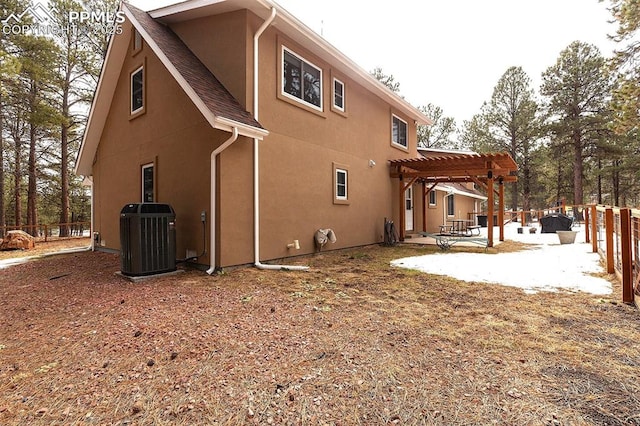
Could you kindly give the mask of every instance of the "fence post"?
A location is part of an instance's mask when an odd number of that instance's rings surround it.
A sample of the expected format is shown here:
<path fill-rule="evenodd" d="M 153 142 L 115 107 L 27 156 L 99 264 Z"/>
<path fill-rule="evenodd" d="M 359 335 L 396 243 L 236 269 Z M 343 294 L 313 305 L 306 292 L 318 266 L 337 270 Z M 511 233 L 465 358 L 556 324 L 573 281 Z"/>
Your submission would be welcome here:
<path fill-rule="evenodd" d="M 597 224 L 598 220 L 597 213 L 597 207 L 595 204 L 590 207 L 591 212 L 590 213 L 592 218 L 591 225 L 592 245 L 592 249 L 593 253 L 598 253 L 598 247 Z"/>
<path fill-rule="evenodd" d="M 606 257 L 607 273 L 611 274 L 615 273 L 614 252 L 613 244 L 614 228 L 614 213 L 612 208 L 608 207 L 605 211 L 605 231 L 606 253 Z"/>
<path fill-rule="evenodd" d="M 623 303 L 633 303 L 634 299 L 632 254 L 632 246 L 631 242 L 632 238 L 631 231 L 631 213 L 629 208 L 620 209 L 621 233 L 620 237 L 621 243 L 622 269 L 622 277 Z"/>
<path fill-rule="evenodd" d="M 588 207 L 584 209 L 584 216 L 585 236 L 585 243 L 589 243 L 590 241 L 590 214 L 589 209 Z"/>

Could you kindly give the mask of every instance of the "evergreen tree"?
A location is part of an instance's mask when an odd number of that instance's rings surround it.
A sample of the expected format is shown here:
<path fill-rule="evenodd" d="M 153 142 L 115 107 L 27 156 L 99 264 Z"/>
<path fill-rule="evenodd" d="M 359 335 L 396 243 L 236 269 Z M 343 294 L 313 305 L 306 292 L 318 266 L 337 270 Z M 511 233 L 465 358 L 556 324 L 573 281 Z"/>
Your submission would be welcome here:
<path fill-rule="evenodd" d="M 593 158 L 593 153 L 597 151 L 598 143 L 601 143 L 602 132 L 606 124 L 607 102 L 610 95 L 611 82 L 604 58 L 594 45 L 576 41 L 561 52 L 556 64 L 544 71 L 541 93 L 546 99 L 547 125 L 559 150 L 571 151 L 572 180 L 573 204 L 584 204 L 585 163 L 588 158 Z"/>
<path fill-rule="evenodd" d="M 456 144 L 451 140 L 451 135 L 457 130 L 454 118 L 444 116 L 443 109 L 430 103 L 425 106 L 421 106 L 417 108 L 433 121 L 433 124 L 429 126 L 425 125 L 418 126 L 417 132 L 418 146 L 426 148 L 436 148 L 453 149 L 457 148 Z"/>
<path fill-rule="evenodd" d="M 511 189 L 509 199 L 512 209 L 516 210 L 521 207 L 527 210 L 531 208 L 533 164 L 533 156 L 539 145 L 540 135 L 540 121 L 538 117 L 538 106 L 535 100 L 530 78 L 526 74 L 521 67 L 511 67 L 502 76 L 495 87 L 490 101 L 484 104 L 479 115 L 475 116 L 470 122 L 465 122 L 462 139 L 466 143 L 473 149 L 479 152 L 507 151 L 518 164 L 519 169 L 518 176 L 520 181 L 511 183 Z M 520 206 L 520 192 L 523 197 L 523 202 Z"/>

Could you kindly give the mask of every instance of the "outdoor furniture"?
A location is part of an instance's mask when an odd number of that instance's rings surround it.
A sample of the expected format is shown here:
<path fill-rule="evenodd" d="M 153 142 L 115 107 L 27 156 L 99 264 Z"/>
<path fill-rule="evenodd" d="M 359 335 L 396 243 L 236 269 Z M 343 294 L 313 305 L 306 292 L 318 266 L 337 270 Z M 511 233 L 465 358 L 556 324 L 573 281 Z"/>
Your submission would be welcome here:
<path fill-rule="evenodd" d="M 484 237 L 474 237 L 469 235 L 461 234 L 457 235 L 453 234 L 433 234 L 425 232 L 419 232 L 420 235 L 433 238 L 436 242 L 436 245 L 442 250 L 446 250 L 450 249 L 453 245 L 459 242 L 467 242 L 479 245 L 485 248 L 485 251 L 488 246 L 488 239 Z"/>
<path fill-rule="evenodd" d="M 467 233 L 470 235 L 480 235 L 480 230 L 481 226 L 479 225 L 470 225 L 472 226 L 467 226 Z"/>
<path fill-rule="evenodd" d="M 540 218 L 540 222 L 542 226 L 541 233 L 556 233 L 556 231 L 570 231 L 572 227 L 573 223 L 573 219 L 565 215 L 561 214 L 550 214 Z"/>

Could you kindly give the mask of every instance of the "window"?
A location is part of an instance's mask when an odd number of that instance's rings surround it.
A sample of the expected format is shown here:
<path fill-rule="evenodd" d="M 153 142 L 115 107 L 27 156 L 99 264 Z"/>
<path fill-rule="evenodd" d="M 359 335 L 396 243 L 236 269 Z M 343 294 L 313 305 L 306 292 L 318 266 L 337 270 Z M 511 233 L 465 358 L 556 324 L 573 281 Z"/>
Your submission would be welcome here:
<path fill-rule="evenodd" d="M 148 164 L 142 166 L 142 202 L 154 202 L 154 164 Z"/>
<path fill-rule="evenodd" d="M 140 33 L 134 28 L 133 30 L 132 45 L 132 53 L 134 54 L 138 52 L 142 49 L 142 37 Z"/>
<path fill-rule="evenodd" d="M 141 67 L 132 72 L 130 78 L 131 97 L 130 112 L 132 115 L 144 111 L 144 67 Z"/>
<path fill-rule="evenodd" d="M 336 199 L 341 200 L 347 200 L 347 171 L 342 169 L 336 169 Z"/>
<path fill-rule="evenodd" d="M 349 167 L 343 164 L 333 163 L 333 203 L 336 204 L 346 205 L 350 204 L 349 197 Z"/>
<path fill-rule="evenodd" d="M 455 198 L 454 194 L 448 194 L 447 197 L 447 215 L 450 216 L 454 216 L 455 214 L 455 207 L 454 198 Z"/>
<path fill-rule="evenodd" d="M 333 79 L 333 91 L 334 107 L 341 111 L 345 112 L 345 102 L 344 83 L 337 79 Z"/>
<path fill-rule="evenodd" d="M 282 86 L 282 90 L 285 95 L 299 100 L 318 110 L 322 111 L 322 70 L 309 62 L 291 52 L 283 47 Z"/>
<path fill-rule="evenodd" d="M 436 206 L 436 195 L 437 195 L 435 190 L 433 190 L 429 192 L 429 206 Z"/>
<path fill-rule="evenodd" d="M 407 123 L 401 119 L 394 115 L 392 117 L 392 143 L 400 146 L 404 148 L 408 148 L 407 135 Z"/>

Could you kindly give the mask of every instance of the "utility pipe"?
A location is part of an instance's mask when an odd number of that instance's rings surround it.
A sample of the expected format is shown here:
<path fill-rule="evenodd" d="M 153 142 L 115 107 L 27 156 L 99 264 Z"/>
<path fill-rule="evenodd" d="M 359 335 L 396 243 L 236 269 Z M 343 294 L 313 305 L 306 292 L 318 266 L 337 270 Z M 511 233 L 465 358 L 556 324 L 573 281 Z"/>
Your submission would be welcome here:
<path fill-rule="evenodd" d="M 216 162 L 218 155 L 232 144 L 238 139 L 238 127 L 233 127 L 231 136 L 223 143 L 211 153 L 210 164 L 211 171 L 210 182 L 210 268 L 206 271 L 209 275 L 213 274 L 216 270 L 215 260 L 216 256 L 216 225 L 217 221 L 216 212 L 216 196 L 217 182 L 216 175 L 217 173 Z"/>
<path fill-rule="evenodd" d="M 260 233 L 259 180 L 259 140 L 254 137 L 254 266 L 259 269 L 270 270 L 308 270 L 309 266 L 279 265 L 262 264 L 260 261 Z M 277 13 L 276 8 L 272 6 L 270 16 L 264 22 L 256 32 L 253 39 L 253 50 L 254 56 L 253 63 L 254 67 L 253 72 L 253 86 L 254 90 L 253 97 L 253 110 L 254 118 L 258 121 L 259 115 L 259 39 L 262 34 L 273 21 Z"/>

